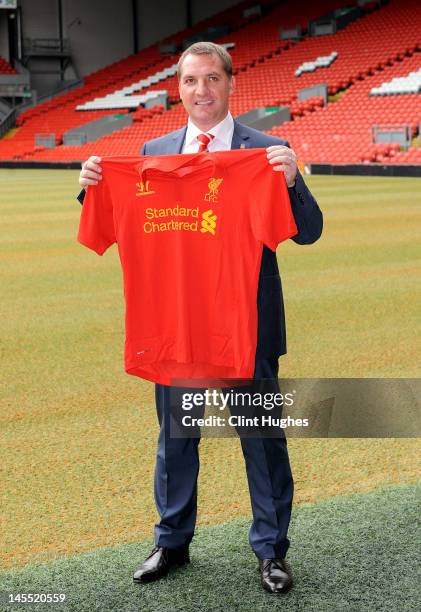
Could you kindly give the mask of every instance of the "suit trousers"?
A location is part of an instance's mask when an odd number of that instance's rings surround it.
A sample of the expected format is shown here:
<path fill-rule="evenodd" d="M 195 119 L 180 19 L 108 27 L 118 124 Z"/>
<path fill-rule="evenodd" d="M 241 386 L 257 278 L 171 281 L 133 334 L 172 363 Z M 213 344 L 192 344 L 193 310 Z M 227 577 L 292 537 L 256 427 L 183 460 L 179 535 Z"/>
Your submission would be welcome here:
<path fill-rule="evenodd" d="M 199 470 L 199 452 L 200 434 L 196 437 L 170 437 L 170 423 L 172 410 L 180 411 L 182 393 L 204 392 L 200 389 L 180 388 L 157 384 L 155 389 L 157 414 L 160 427 L 158 442 L 154 484 L 155 502 L 160 518 L 154 529 L 155 545 L 171 548 L 188 547 L 194 535 L 197 511 L 197 481 Z M 291 513 L 293 493 L 293 482 L 287 448 L 287 442 L 282 430 L 276 437 L 266 437 L 258 434 L 254 437 L 242 437 L 238 427 L 247 475 L 253 518 L 249 534 L 250 544 L 258 559 L 284 558 L 289 547 L 287 535 Z M 270 388 L 273 393 L 279 393 L 278 376 L 278 357 L 268 359 L 256 359 L 254 377 L 249 387 L 237 387 L 237 391 L 261 392 L 261 380 L 265 379 L 265 393 Z M 239 409 L 230 405 L 231 415 Z"/>

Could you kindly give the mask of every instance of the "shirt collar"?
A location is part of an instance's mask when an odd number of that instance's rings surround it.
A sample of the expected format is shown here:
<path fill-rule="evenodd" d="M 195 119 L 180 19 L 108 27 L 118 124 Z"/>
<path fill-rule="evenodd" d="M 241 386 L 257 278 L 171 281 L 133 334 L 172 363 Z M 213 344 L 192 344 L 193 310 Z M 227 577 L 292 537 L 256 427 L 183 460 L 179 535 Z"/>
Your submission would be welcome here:
<path fill-rule="evenodd" d="M 184 176 L 193 172 L 206 168 L 212 168 L 211 175 L 217 167 L 219 175 L 224 171 L 223 166 L 220 161 L 208 152 L 178 155 L 147 156 L 138 164 L 134 167 L 139 173 L 141 180 L 145 180 L 145 173 L 148 171 L 156 171 L 167 174 L 173 173 L 179 176 Z"/>
<path fill-rule="evenodd" d="M 217 140 L 225 144 L 230 148 L 234 127 L 234 122 L 231 113 L 228 111 L 227 115 L 222 121 L 206 132 L 211 134 L 214 136 L 214 140 Z M 197 141 L 196 141 L 197 135 L 203 133 L 191 120 L 189 116 L 185 140 L 185 145 L 188 146 Z"/>

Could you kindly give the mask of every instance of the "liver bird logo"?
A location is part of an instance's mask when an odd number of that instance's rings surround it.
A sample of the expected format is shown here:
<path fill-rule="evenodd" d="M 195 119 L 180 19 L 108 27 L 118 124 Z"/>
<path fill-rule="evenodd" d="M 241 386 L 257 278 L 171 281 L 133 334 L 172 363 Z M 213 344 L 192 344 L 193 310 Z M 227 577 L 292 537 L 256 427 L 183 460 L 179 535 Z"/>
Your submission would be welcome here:
<path fill-rule="evenodd" d="M 217 202 L 218 192 L 219 187 L 223 180 L 222 178 L 215 178 L 213 177 L 209 179 L 208 183 L 208 187 L 209 191 L 205 195 L 204 200 L 205 198 L 205 201 L 213 202 Z"/>

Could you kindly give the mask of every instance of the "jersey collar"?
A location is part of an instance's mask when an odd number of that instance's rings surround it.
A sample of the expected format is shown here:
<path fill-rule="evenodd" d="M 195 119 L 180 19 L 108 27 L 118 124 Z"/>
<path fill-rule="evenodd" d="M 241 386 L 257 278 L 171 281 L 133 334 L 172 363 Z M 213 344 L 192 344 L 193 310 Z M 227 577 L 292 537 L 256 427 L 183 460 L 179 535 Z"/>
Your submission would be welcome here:
<path fill-rule="evenodd" d="M 213 174 L 217 171 L 221 172 L 222 168 L 217 162 L 216 156 L 206 152 L 201 153 L 172 155 L 166 155 L 146 157 L 143 162 L 135 166 L 140 175 L 142 181 L 144 174 L 147 170 L 156 170 L 168 173 L 174 173 L 183 176 L 198 170 L 207 169 Z"/>

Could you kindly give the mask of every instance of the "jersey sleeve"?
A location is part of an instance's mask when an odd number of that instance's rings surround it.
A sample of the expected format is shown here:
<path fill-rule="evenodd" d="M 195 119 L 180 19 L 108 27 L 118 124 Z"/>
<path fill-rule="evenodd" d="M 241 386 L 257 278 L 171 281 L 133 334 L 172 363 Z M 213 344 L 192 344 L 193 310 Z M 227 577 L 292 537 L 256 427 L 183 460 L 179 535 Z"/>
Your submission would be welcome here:
<path fill-rule="evenodd" d="M 260 241 L 274 252 L 278 244 L 298 233 L 290 202 L 288 190 L 283 172 L 274 171 L 267 163 L 265 156 L 265 165 L 252 182 L 250 193 L 252 210 L 251 219 L 255 238 Z"/>
<path fill-rule="evenodd" d="M 113 213 L 113 205 L 108 186 L 104 177 L 97 185 L 91 186 L 87 189 L 82 208 L 78 234 L 77 238 L 80 243 L 96 252 L 99 255 L 103 255 L 106 250 L 116 241 Z"/>

